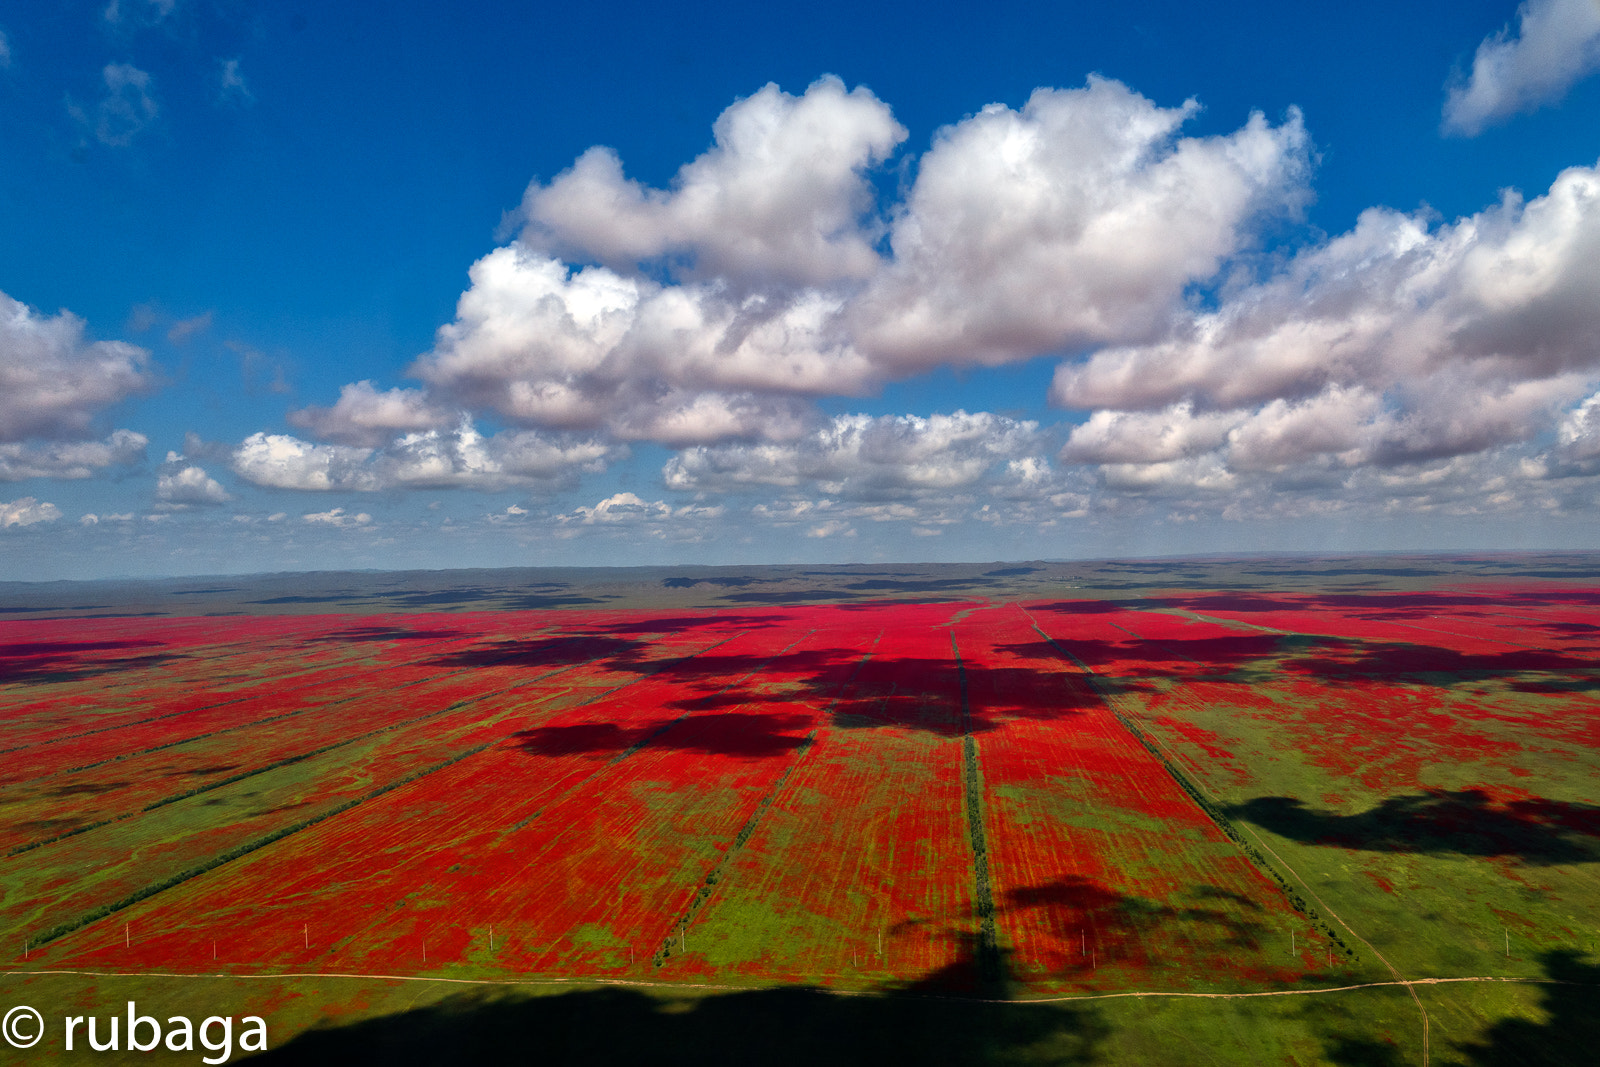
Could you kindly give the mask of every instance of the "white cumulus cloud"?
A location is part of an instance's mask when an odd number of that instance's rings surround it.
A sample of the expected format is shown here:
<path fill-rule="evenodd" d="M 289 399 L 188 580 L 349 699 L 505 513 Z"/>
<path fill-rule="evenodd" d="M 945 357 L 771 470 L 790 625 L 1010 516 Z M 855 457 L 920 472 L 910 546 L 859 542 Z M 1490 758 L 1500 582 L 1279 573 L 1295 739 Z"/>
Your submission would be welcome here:
<path fill-rule="evenodd" d="M 1164 109 L 1115 80 L 1092 77 L 1081 90 L 1037 89 L 1020 111 L 996 104 L 942 131 L 919 163 L 918 176 L 890 232 L 894 257 L 850 311 L 855 338 L 881 366 L 893 373 L 924 370 L 941 363 L 994 365 L 1053 351 L 1145 337 L 1164 326 L 1186 286 L 1214 275 L 1224 260 L 1254 241 L 1251 226 L 1263 213 L 1291 210 L 1305 199 L 1309 145 L 1298 111 L 1276 128 L 1258 113 L 1231 135 L 1179 139 L 1177 130 L 1199 110 L 1195 102 Z"/>
<path fill-rule="evenodd" d="M 1038 446 L 1038 424 L 983 412 L 893 416 L 842 415 L 794 441 L 700 446 L 679 452 L 662 470 L 666 485 L 677 490 L 730 492 L 761 486 L 790 488 L 816 484 L 824 493 L 862 497 L 951 490 L 974 485 L 997 466 Z"/>
<path fill-rule="evenodd" d="M 313 525 L 322 525 L 338 527 L 353 526 L 365 526 L 373 522 L 370 514 L 362 512 L 354 515 L 347 515 L 345 509 L 341 507 L 337 507 L 325 512 L 307 513 L 302 516 L 302 522 Z"/>
<path fill-rule="evenodd" d="M 0 481 L 14 481 L 37 477 L 67 479 L 87 478 L 108 467 L 137 464 L 144 456 L 149 441 L 145 436 L 134 431 L 119 429 L 101 441 L 0 442 Z"/>
<path fill-rule="evenodd" d="M 1145 439 L 1152 459 L 1165 458 L 1150 437 L 1196 445 L 1224 428 L 1237 460 L 1250 467 L 1270 467 L 1320 454 L 1352 462 L 1400 463 L 1468 453 L 1528 440 L 1553 426 L 1557 411 L 1581 397 L 1600 372 L 1600 204 L 1600 171 L 1582 166 L 1563 171 L 1546 194 L 1525 203 L 1509 192 L 1499 206 L 1436 228 L 1427 219 L 1379 208 L 1364 212 L 1354 230 L 1300 253 L 1277 277 L 1227 293 L 1218 309 L 1191 314 L 1164 341 L 1112 347 L 1058 368 L 1051 391 L 1054 403 L 1096 412 L 1072 438 L 1087 459 L 1094 434 L 1106 459 L 1111 426 L 1129 422 L 1128 411 L 1161 412 L 1136 419 L 1162 428 Z"/>
<path fill-rule="evenodd" d="M 805 534 L 808 538 L 823 539 L 834 537 L 851 537 L 856 535 L 856 531 L 851 527 L 849 523 L 842 520 L 830 520 L 806 529 Z"/>
<path fill-rule="evenodd" d="M 59 440 L 81 439 L 91 435 L 96 416 L 105 409 L 152 387 L 147 350 L 119 341 L 87 342 L 83 321 L 65 310 L 48 317 L 0 292 L 0 443 L 35 438 Z"/>
<path fill-rule="evenodd" d="M 50 317 L 0 292 L 0 482 L 36 478 L 82 479 L 108 467 L 136 464 L 143 458 L 149 440 L 141 433 L 119 428 L 100 440 L 92 439 L 106 411 L 124 400 L 149 390 L 154 384 L 147 350 L 121 341 L 88 341 L 83 321 L 65 310 Z"/>
<path fill-rule="evenodd" d="M 546 487 L 568 481 L 579 472 L 601 470 L 609 460 L 624 453 L 618 446 L 595 440 L 542 435 L 532 431 L 507 431 L 486 438 L 464 422 L 451 431 L 431 430 L 403 435 L 382 448 L 311 443 L 289 435 L 258 433 L 247 438 L 232 454 L 231 467 L 237 475 L 254 484 L 274 488 L 321 491 L 336 490 L 374 491 L 401 488 L 467 488 L 493 491 L 516 487 Z"/>
<path fill-rule="evenodd" d="M 1518 30 L 1513 36 L 1508 26 L 1482 42 L 1476 50 L 1470 74 L 1463 81 L 1449 87 L 1443 113 L 1444 131 L 1473 137 L 1488 126 L 1560 99 L 1571 85 L 1600 66 L 1600 0 L 1528 0 L 1518 8 Z"/>
<path fill-rule="evenodd" d="M 1558 430 L 1559 447 L 1568 455 L 1577 459 L 1589 459 L 1600 457 L 1600 393 L 1587 398 L 1563 419 Z"/>
<path fill-rule="evenodd" d="M 874 228 L 861 224 L 875 209 L 875 196 L 864 172 L 884 159 L 907 135 L 886 106 L 864 87 L 848 91 L 837 77 L 823 77 L 797 98 L 770 84 L 727 109 L 714 124 L 714 147 L 680 170 L 670 190 L 649 189 L 624 177 L 621 161 L 610 148 L 593 147 L 548 185 L 532 184 L 524 198 L 522 243 L 545 252 L 600 263 L 626 274 L 644 262 L 671 259 L 676 270 L 694 277 L 735 279 L 747 286 L 770 282 L 805 286 L 870 276 L 878 267 Z"/>
<path fill-rule="evenodd" d="M 1260 245 L 1309 200 L 1314 151 L 1297 110 L 1274 122 L 1258 113 L 1221 134 L 1184 136 L 1198 103 L 1162 106 L 1118 82 L 1094 76 L 1078 89 L 1038 89 L 1019 108 L 994 103 L 940 130 L 920 157 L 894 159 L 907 134 L 873 93 L 824 77 L 797 97 L 768 85 L 718 117 L 711 146 L 660 189 L 628 177 L 616 152 L 598 146 L 525 194 L 516 238 L 473 263 L 454 316 L 408 371 L 415 385 L 387 390 L 353 381 L 333 403 L 289 415 L 307 437 L 256 433 L 232 453 L 233 471 L 260 486 L 331 490 L 544 487 L 605 466 L 637 440 L 677 449 L 661 474 L 673 492 L 750 495 L 752 521 L 838 535 L 892 521 L 932 532 L 965 518 L 1043 525 L 1104 510 L 1182 518 L 1497 509 L 1572 507 L 1600 466 L 1594 398 L 1600 379 L 1600 168 L 1574 166 L 1529 200 L 1512 191 L 1481 212 L 1451 221 L 1374 207 L 1349 232 L 1275 250 Z M 992 413 L 823 416 L 817 398 L 861 395 L 939 367 L 987 367 L 1057 356 L 1050 401 L 1081 414 L 1054 430 Z M 1489 41 L 1460 100 L 1479 99 L 1496 78 L 1504 101 L 1524 63 L 1549 51 L 1553 25 L 1588 33 L 1570 0 L 1532 0 L 1516 36 Z M 622 493 L 552 520 L 562 537 L 604 526 L 660 533 L 681 516 L 673 504 Z M 904 177 L 891 195 L 881 177 L 897 161 Z M 508 428 L 485 438 L 473 420 Z"/>
<path fill-rule="evenodd" d="M 528 428 L 589 432 L 680 447 L 737 440 L 792 441 L 808 430 L 815 397 L 870 394 L 886 381 L 943 365 L 992 365 L 1095 344 L 1149 339 L 1182 307 L 1185 288 L 1215 275 L 1227 258 L 1253 245 L 1259 219 L 1295 210 L 1306 198 L 1310 145 L 1297 112 L 1276 127 L 1257 114 L 1230 135 L 1180 137 L 1197 103 L 1164 109 L 1118 82 L 1096 77 L 1079 90 L 1038 89 L 1020 110 L 995 104 L 939 132 L 901 203 L 880 204 L 871 176 L 907 136 L 883 101 L 826 76 L 795 97 L 771 85 L 731 105 L 715 122 L 713 145 L 660 190 L 627 178 L 613 150 L 594 147 L 553 180 L 528 187 L 518 239 L 475 262 L 455 315 L 409 372 L 426 388 L 383 393 L 355 382 L 332 408 L 301 411 L 295 422 L 330 441 L 375 448 L 383 431 L 461 411 Z"/>
<path fill-rule="evenodd" d="M 576 521 L 584 524 L 633 522 L 671 518 L 673 509 L 663 501 L 646 501 L 631 492 L 620 492 L 598 502 L 594 507 L 578 506 L 571 515 L 559 517 L 563 521 Z"/>
<path fill-rule="evenodd" d="M 676 507 L 662 500 L 648 501 L 629 491 L 623 491 L 606 498 L 591 506 L 577 506 L 572 512 L 557 516 L 555 522 L 561 526 L 644 526 L 659 527 L 666 523 L 695 524 L 720 517 L 724 510 L 721 506 L 692 503 Z"/>
<path fill-rule="evenodd" d="M 1087 422 L 1073 428 L 1060 456 L 1068 463 L 1148 463 L 1168 461 L 1210 451 L 1218 447 L 1240 419 L 1236 414 L 1225 412 L 1195 413 L 1191 404 L 1184 402 L 1157 412 L 1095 411 Z"/>
<path fill-rule="evenodd" d="M 184 465 L 178 456 L 178 461 L 173 463 L 173 469 L 159 476 L 156 491 L 156 499 L 161 506 L 174 509 L 222 504 L 232 500 L 231 494 L 202 468 L 195 465 Z"/>
<path fill-rule="evenodd" d="M 346 444 L 370 447 L 380 446 L 402 433 L 440 429 L 459 421 L 459 414 L 432 406 L 421 390 L 397 388 L 379 392 L 368 379 L 342 386 L 339 399 L 331 408 L 311 407 L 291 412 L 288 417 L 290 424 L 308 430 L 321 439 Z"/>
<path fill-rule="evenodd" d="M 48 502 L 38 502 L 35 497 L 27 496 L 8 502 L 0 502 L 0 528 L 23 527 L 39 523 L 57 521 L 62 513 L 57 506 Z"/>
<path fill-rule="evenodd" d="M 605 428 L 624 439 L 653 439 L 676 444 L 764 434 L 769 428 L 794 426 L 803 413 L 788 396 L 865 390 L 873 376 L 867 361 L 846 343 L 828 334 L 840 301 L 815 291 L 790 298 L 755 294 L 736 300 L 709 285 L 674 286 L 597 267 L 573 270 L 561 261 L 510 245 L 480 260 L 471 270 L 473 286 L 460 300 L 456 321 L 441 329 L 435 348 L 412 371 L 438 393 L 470 409 L 490 412 L 525 426 L 583 430 Z"/>

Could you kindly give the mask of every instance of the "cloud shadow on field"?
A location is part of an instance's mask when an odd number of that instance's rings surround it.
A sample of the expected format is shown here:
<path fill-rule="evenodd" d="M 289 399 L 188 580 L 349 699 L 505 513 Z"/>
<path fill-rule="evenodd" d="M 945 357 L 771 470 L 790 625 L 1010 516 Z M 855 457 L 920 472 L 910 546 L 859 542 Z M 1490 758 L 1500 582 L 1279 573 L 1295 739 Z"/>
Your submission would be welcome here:
<path fill-rule="evenodd" d="M 1515 679 L 1509 682 L 1509 688 L 1518 693 L 1538 695 L 1558 695 L 1593 692 L 1600 689 L 1600 679 L 1592 677 L 1567 677 L 1532 679 Z"/>
<path fill-rule="evenodd" d="M 1600 633 L 1600 625 L 1586 623 L 1564 622 L 1547 622 L 1537 624 L 1539 628 L 1566 635 L 1573 636 L 1595 634 Z"/>
<path fill-rule="evenodd" d="M 1405 1067 L 1410 1062 L 1393 1041 L 1384 1041 L 1360 1036 L 1337 1035 L 1328 1039 L 1324 1052 L 1328 1062 L 1343 1067 Z"/>
<path fill-rule="evenodd" d="M 871 579 L 847 585 L 845 588 L 851 591 L 929 593 L 962 590 L 995 585 L 980 578 L 970 579 L 933 579 L 911 580 Z"/>
<path fill-rule="evenodd" d="M 1045 642 L 1007 650 L 1018 656 L 1038 655 L 1042 662 L 959 663 L 952 657 L 869 657 L 860 647 L 828 647 L 789 652 L 732 655 L 709 652 L 651 659 L 648 635 L 625 639 L 600 633 L 495 642 L 438 656 L 429 662 L 446 668 L 524 666 L 538 670 L 589 661 L 602 668 L 648 677 L 651 685 L 676 690 L 657 699 L 661 708 L 695 713 L 686 722 L 694 723 L 714 712 L 722 716 L 722 729 L 749 733 L 748 742 L 720 741 L 718 750 L 740 755 L 742 743 L 754 754 L 776 754 L 786 744 L 796 705 L 828 714 L 839 729 L 906 728 L 951 737 L 994 730 L 1010 719 L 1057 720 L 1101 705 L 1101 697 Z M 718 619 L 729 631 L 767 622 L 768 616 L 750 616 Z M 626 689 L 596 705 L 596 719 L 604 719 L 607 702 L 629 703 L 637 695 Z M 1143 690 L 1142 683 L 1104 679 L 1101 687 L 1121 691 Z M 618 736 L 615 749 L 626 749 L 637 739 Z M 961 698 L 964 679 L 970 707 L 964 717 Z"/>
<path fill-rule="evenodd" d="M 1133 602 L 1128 606 L 1175 608 L 1202 614 L 1210 612 L 1251 613 L 1335 609 L 1345 616 L 1371 621 L 1412 619 L 1470 608 L 1498 614 L 1509 607 L 1567 607 L 1600 605 L 1600 591 L 1564 589 L 1543 592 L 1521 588 L 1494 592 L 1377 591 L 1371 592 L 1274 594 L 1198 593 L 1190 596 L 1151 598 Z"/>
<path fill-rule="evenodd" d="M 1063 601 L 1030 605 L 1028 610 L 1037 613 L 1050 613 L 1068 615 L 1096 614 L 1115 614 L 1129 610 L 1129 605 L 1122 601 L 1097 599 L 1089 600 Z"/>
<path fill-rule="evenodd" d="M 1098 963 L 1128 962 L 1139 966 L 1150 961 L 1146 943 L 1157 945 L 1171 942 L 1171 935 L 1163 930 L 1177 924 L 1201 923 L 1215 931 L 1219 944 L 1236 949 L 1258 950 L 1267 928 L 1260 922 L 1240 917 L 1235 911 L 1261 912 L 1261 904 L 1239 895 L 1207 884 L 1192 885 L 1184 895 L 1191 903 L 1168 904 L 1118 891 L 1091 879 L 1073 875 L 1006 891 L 997 902 L 997 912 L 1029 912 L 1029 922 L 1041 923 L 1066 946 L 1074 969 L 1089 971 L 1095 963 L 1081 949 L 1086 943 L 1095 947 Z M 1232 910 L 1218 905 L 1223 902 L 1233 905 Z"/>
<path fill-rule="evenodd" d="M 1039 645 L 1061 669 L 1027 665 L 958 663 L 952 658 L 870 657 L 860 648 L 824 648 L 764 657 L 706 655 L 686 658 L 653 673 L 652 680 L 674 682 L 683 687 L 683 695 L 662 705 L 685 710 L 788 708 L 795 704 L 828 711 L 832 724 L 840 729 L 906 728 L 949 737 L 994 730 L 1010 719 L 1055 720 L 1101 705 L 1101 699 L 1070 666 L 1043 644 Z M 963 720 L 961 696 L 964 677 L 970 709 Z M 1108 680 L 1107 685 L 1124 691 L 1141 687 Z"/>
<path fill-rule="evenodd" d="M 1447 1061 L 1451 1067 L 1522 1067 L 1526 1065 L 1586 1065 L 1594 1063 L 1600 1043 L 1600 967 L 1585 960 L 1582 954 L 1565 948 L 1541 953 L 1540 964 L 1549 983 L 1538 985 L 1542 1022 L 1520 1017 L 1503 1017 L 1486 1028 L 1477 1040 L 1451 1043 L 1461 1058 Z"/>
<path fill-rule="evenodd" d="M 1554 686 L 1565 692 L 1591 691 L 1600 688 L 1600 661 L 1535 649 L 1516 649 L 1494 653 L 1471 653 L 1424 644 L 1329 638 L 1313 645 L 1319 655 L 1296 655 L 1282 662 L 1284 671 L 1312 677 L 1325 684 L 1360 685 L 1373 678 L 1394 678 L 1417 684 L 1448 688 L 1460 683 L 1502 678 L 1525 684 Z M 1526 675 L 1556 672 L 1557 678 L 1528 679 Z"/>
<path fill-rule="evenodd" d="M 248 1061 L 261 1064 L 330 1065 L 362 1062 L 407 1065 L 452 1063 L 629 1064 L 675 1065 L 756 1064 L 778 1067 L 827 1065 L 876 1067 L 894 1063 L 985 1064 L 1040 1062 L 1069 1066 L 1097 1063 L 1109 1028 L 1095 1007 L 1000 1003 L 921 993 L 924 988 L 946 989 L 943 973 L 937 973 L 880 995 L 839 996 L 808 985 L 686 997 L 614 987 L 540 996 L 501 991 L 461 994 L 429 1006 L 340 1026 L 324 1024 Z"/>
<path fill-rule="evenodd" d="M 447 653 L 429 661 L 434 666 L 453 668 L 511 667 L 553 668 L 597 661 L 615 669 L 629 669 L 646 663 L 648 642 L 601 635 L 558 635 L 520 640 L 502 640 Z"/>
<path fill-rule="evenodd" d="M 685 616 L 655 616 L 642 620 L 589 626 L 587 632 L 613 635 L 674 633 L 690 629 L 719 627 L 734 630 L 757 628 L 765 628 L 792 621 L 786 616 L 769 614 L 763 615 L 724 615 L 706 614 Z"/>
<path fill-rule="evenodd" d="M 346 589 L 323 594 L 295 594 L 245 601 L 249 605 L 275 606 L 305 604 L 337 604 L 342 603 L 398 609 L 457 607 L 486 611 L 531 610 L 599 605 L 615 598 L 605 594 L 590 596 L 559 592 L 565 586 L 548 585 L 524 590 L 466 587 L 438 590 L 366 590 Z"/>
<path fill-rule="evenodd" d="M 1243 569 L 1240 573 L 1265 576 L 1287 577 L 1375 576 L 1398 577 L 1434 577 L 1447 576 L 1450 572 L 1438 569 L 1420 568 L 1374 568 L 1278 569 Z"/>
<path fill-rule="evenodd" d="M 1535 798 L 1497 802 L 1484 790 L 1468 789 L 1458 791 L 1432 790 L 1389 798 L 1365 812 L 1349 815 L 1307 807 L 1302 800 L 1281 796 L 1264 796 L 1224 808 L 1226 813 L 1298 842 L 1364 851 L 1515 859 L 1532 866 L 1600 862 L 1600 806 Z"/>
<path fill-rule="evenodd" d="M 93 654 L 143 648 L 164 648 L 163 642 L 152 640 L 117 640 L 93 642 L 72 642 L 68 641 L 19 643 L 0 646 L 0 684 L 12 683 L 31 684 L 65 682 L 151 667 L 186 658 L 186 654 L 165 652 L 106 659 Z"/>
<path fill-rule="evenodd" d="M 1129 664 L 1142 675 L 1169 673 L 1174 659 L 1196 664 L 1212 674 L 1230 674 L 1256 667 L 1303 676 L 1329 686 L 1363 686 L 1376 678 L 1444 688 L 1502 677 L 1524 692 L 1586 692 L 1600 690 L 1600 660 L 1553 650 L 1513 648 L 1495 652 L 1469 652 L 1418 642 L 1378 641 L 1348 636 L 1241 631 L 1227 636 L 1149 639 L 1136 637 L 1131 630 L 1126 640 L 1057 638 L 1057 643 L 1098 673 L 1102 682 Z M 1098 614 L 1093 607 L 1071 602 L 1030 607 L 1035 613 Z M 1212 604 L 1214 610 L 1248 610 L 1253 598 L 1229 597 L 1225 608 Z M 1006 651 L 1038 656 L 1047 643 L 1006 646 Z M 1261 610 L 1309 610 L 1307 605 L 1261 601 Z M 1158 602 L 1204 612 L 1195 599 Z M 1230 680 L 1251 681 L 1247 675 Z"/>
<path fill-rule="evenodd" d="M 846 601 L 863 599 L 862 595 L 839 590 L 824 589 L 783 592 L 754 592 L 722 595 L 717 599 L 730 603 L 774 605 L 817 603 L 833 604 Z"/>
<path fill-rule="evenodd" d="M 360 643 L 384 643 L 394 641 L 433 640 L 444 640 L 470 637 L 474 635 L 467 631 L 443 629 L 420 630 L 401 626 L 365 626 L 328 634 L 315 639 L 324 642 Z"/>
<path fill-rule="evenodd" d="M 644 743 L 652 748 L 759 759 L 787 755 L 806 744 L 805 732 L 811 720 L 799 715 L 768 715 L 725 712 L 674 719 L 655 719 L 624 727 L 611 722 L 593 722 L 533 728 L 516 734 L 518 747 L 529 753 L 550 756 L 584 754 L 609 758 Z"/>
<path fill-rule="evenodd" d="M 90 652 L 119 651 L 132 648 L 161 647 L 161 641 L 130 639 L 109 641 L 87 642 L 53 641 L 49 642 L 16 643 L 0 646 L 0 652 L 9 657 L 57 657 L 78 656 Z"/>
<path fill-rule="evenodd" d="M 127 780 L 113 782 L 85 783 L 68 784 L 43 791 L 41 795 L 53 799 L 62 799 L 80 796 L 98 796 L 125 788 L 130 784 Z"/>
<path fill-rule="evenodd" d="M 741 588 L 753 585 L 773 584 L 787 580 L 783 578 L 770 578 L 766 579 L 741 576 L 719 576 L 702 578 L 680 577 L 664 579 L 660 582 L 664 588 L 687 589 L 703 585 L 709 585 L 721 588 Z"/>
<path fill-rule="evenodd" d="M 1203 668 L 1206 675 L 1230 674 L 1260 661 L 1278 656 L 1283 651 L 1284 639 L 1274 634 L 1242 633 L 1226 636 L 1153 640 L 1130 635 L 1124 640 L 1056 638 L 1056 644 L 1096 672 L 1097 681 L 1104 686 L 1121 684 L 1113 671 L 1119 665 L 1138 664 L 1140 675 L 1168 674 L 1175 659 Z M 999 651 L 1022 658 L 1062 660 L 1053 643 L 1042 640 L 998 646 Z"/>

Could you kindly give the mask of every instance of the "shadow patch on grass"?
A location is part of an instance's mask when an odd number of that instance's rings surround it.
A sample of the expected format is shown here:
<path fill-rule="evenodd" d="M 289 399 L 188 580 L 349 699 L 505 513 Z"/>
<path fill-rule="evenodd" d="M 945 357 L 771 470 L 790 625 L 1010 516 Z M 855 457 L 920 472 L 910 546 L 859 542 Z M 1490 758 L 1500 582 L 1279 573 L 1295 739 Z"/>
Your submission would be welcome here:
<path fill-rule="evenodd" d="M 1546 952 L 1539 958 L 1546 977 L 1559 984 L 1540 985 L 1540 1006 L 1546 1017 L 1542 1023 L 1522 1018 L 1505 1018 L 1491 1024 L 1476 1041 L 1452 1043 L 1460 1058 L 1444 1061 L 1454 1067 L 1583 1067 L 1594 1064 L 1600 1056 L 1600 967 L 1587 962 L 1580 953 L 1564 949 Z"/>
<path fill-rule="evenodd" d="M 306 1032 L 249 1063 L 305 1065 L 367 1063 L 406 1065 L 517 1063 L 667 1065 L 760 1064 L 774 1067 L 830 1065 L 1047 1063 L 1065 1065 L 1095 1064 L 1109 1028 L 1093 1008 L 984 1003 L 956 998 L 837 996 L 807 986 L 671 1000 L 628 989 L 600 989 L 540 997 L 470 993 L 396 1015 Z"/>
<path fill-rule="evenodd" d="M 1498 802 L 1483 790 L 1467 789 L 1458 791 L 1432 790 L 1387 798 L 1374 808 L 1352 815 L 1312 808 L 1297 798 L 1264 795 L 1223 809 L 1225 813 L 1301 843 L 1334 846 L 1363 851 L 1517 859 L 1532 866 L 1600 862 L 1600 806 L 1535 798 Z"/>

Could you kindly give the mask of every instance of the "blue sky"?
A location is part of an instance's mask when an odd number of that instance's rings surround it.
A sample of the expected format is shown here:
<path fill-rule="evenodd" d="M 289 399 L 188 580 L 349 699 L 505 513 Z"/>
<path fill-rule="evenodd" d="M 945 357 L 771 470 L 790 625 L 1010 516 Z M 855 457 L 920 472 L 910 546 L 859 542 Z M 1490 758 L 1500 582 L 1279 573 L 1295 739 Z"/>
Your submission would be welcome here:
<path fill-rule="evenodd" d="M 1600 2 L 1386 4 L 893 5 L 477 7 L 469 20 L 443 7 L 104 0 L 0 6 L 0 580 L 367 567 L 993 559 L 1277 550 L 1593 547 L 1600 455 Z"/>

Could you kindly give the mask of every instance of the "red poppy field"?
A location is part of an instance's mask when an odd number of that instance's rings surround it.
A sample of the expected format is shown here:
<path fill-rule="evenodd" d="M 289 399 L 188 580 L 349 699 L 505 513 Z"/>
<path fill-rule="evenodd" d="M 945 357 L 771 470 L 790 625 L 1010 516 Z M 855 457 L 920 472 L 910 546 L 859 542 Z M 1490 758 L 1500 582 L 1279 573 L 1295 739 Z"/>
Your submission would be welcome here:
<path fill-rule="evenodd" d="M 1347 593 L 1170 591 L 1136 598 L 863 602 L 660 611 L 572 609 L 0 621 L 0 925 L 12 980 L 54 972 L 108 975 L 354 976 L 621 985 L 704 996 L 782 988 L 1070 1006 L 1080 1062 L 1138 1061 L 1144 1038 L 1119 1034 L 1134 1007 L 1107 994 L 1290 994 L 1302 1004 L 1286 1048 L 1359 1048 L 1409 1061 L 1425 1040 L 1468 1061 L 1512 1019 L 1543 1026 L 1537 989 L 1516 996 L 1426 980 L 1535 979 L 1594 983 L 1600 868 L 1600 594 L 1585 586 L 1502 583 L 1491 588 Z M 1358 1017 L 1304 1015 L 1312 991 L 1370 985 L 1389 999 Z M 325 1028 L 390 1010 L 382 997 L 348 989 L 333 1001 L 294 1009 Z M 258 993 L 287 1012 L 309 978 L 284 978 Z M 1241 1002 L 1193 998 L 1184 1028 L 1214 1004 L 1213 1024 Z"/>

